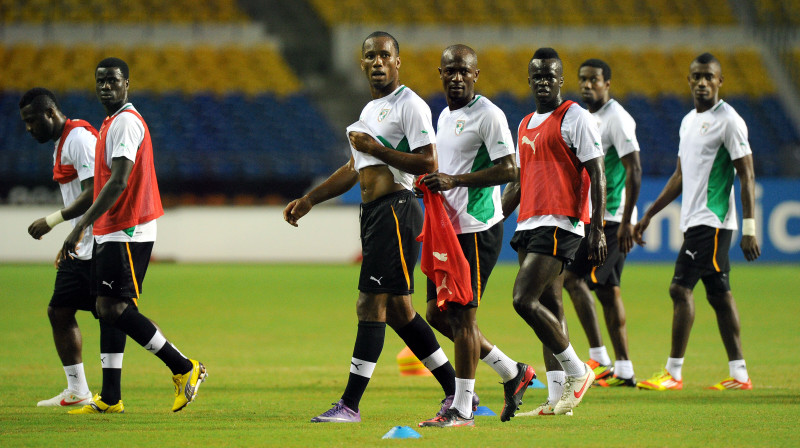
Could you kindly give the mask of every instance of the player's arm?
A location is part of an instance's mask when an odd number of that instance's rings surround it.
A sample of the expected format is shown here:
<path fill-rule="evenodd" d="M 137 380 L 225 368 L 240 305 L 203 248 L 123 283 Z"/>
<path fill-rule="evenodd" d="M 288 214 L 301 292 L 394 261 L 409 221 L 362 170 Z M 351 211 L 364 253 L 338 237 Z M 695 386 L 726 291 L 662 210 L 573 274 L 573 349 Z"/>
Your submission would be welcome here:
<path fill-rule="evenodd" d="M 432 173 L 425 176 L 422 180 L 432 192 L 437 192 L 449 190 L 456 187 L 487 187 L 504 184 L 514 181 L 518 176 L 518 169 L 515 162 L 515 156 L 511 154 L 499 158 L 493 161 L 493 166 L 489 168 L 470 173 L 455 175 L 451 175 L 443 173 Z"/>
<path fill-rule="evenodd" d="M 368 134 L 359 132 L 350 132 L 349 137 L 351 144 L 357 151 L 368 154 L 377 158 L 388 165 L 400 170 L 411 174 L 418 175 L 429 173 L 436 171 L 438 165 L 435 144 L 431 143 L 425 145 L 417 148 L 408 153 L 404 153 L 382 145 Z"/>
<path fill-rule="evenodd" d="M 501 199 L 501 203 L 504 219 L 508 218 L 520 204 L 521 192 L 521 185 L 517 174 L 517 179 L 508 183 L 503 191 Z"/>
<path fill-rule="evenodd" d="M 619 246 L 621 251 L 626 254 L 630 252 L 634 244 L 633 233 L 634 227 L 631 223 L 632 214 L 639 196 L 641 183 L 642 170 L 638 151 L 634 151 L 620 158 L 626 170 L 626 200 L 623 212 L 622 221 L 619 228 L 618 233 Z"/>
<path fill-rule="evenodd" d="M 664 208 L 680 196 L 682 192 L 682 172 L 680 158 L 678 158 L 675 172 L 671 176 L 659 195 L 653 203 L 648 208 L 645 212 L 642 217 L 634 227 L 634 239 L 637 244 L 643 246 L 647 243 L 643 240 L 643 234 L 649 225 L 651 219 Z"/>
<path fill-rule="evenodd" d="M 70 205 L 46 217 L 39 218 L 30 225 L 27 232 L 35 239 L 40 239 L 59 223 L 73 219 L 83 214 L 91 206 L 93 198 L 93 178 L 88 178 L 81 181 L 82 192 Z"/>
<path fill-rule="evenodd" d="M 752 153 L 732 161 L 737 171 L 741 186 L 740 197 L 741 195 L 743 225 L 742 228 L 742 236 L 740 245 L 747 261 L 755 261 L 760 255 L 760 248 L 755 233 L 755 228 L 754 221 L 749 221 L 751 228 L 744 228 L 747 219 L 754 220 L 755 204 L 755 180 Z"/>
<path fill-rule="evenodd" d="M 113 157 L 111 165 L 111 174 L 109 179 L 98 194 L 97 198 L 85 212 L 75 227 L 66 238 L 61 253 L 61 259 L 67 257 L 70 252 L 75 252 L 77 244 L 82 238 L 84 230 L 91 225 L 103 214 L 109 210 L 117 201 L 127 187 L 129 177 L 134 165 L 133 161 L 125 157 Z"/>
<path fill-rule="evenodd" d="M 309 212 L 314 205 L 339 196 L 350 190 L 358 181 L 358 173 L 354 167 L 355 162 L 352 156 L 350 160 L 344 165 L 338 169 L 321 184 L 302 197 L 294 200 L 289 203 L 284 210 L 283 215 L 286 222 L 293 226 L 298 227 L 297 221 Z"/>
<path fill-rule="evenodd" d="M 604 161 L 602 157 L 596 157 L 582 162 L 590 177 L 590 190 L 591 200 L 593 208 L 591 216 L 590 226 L 588 236 L 589 254 L 589 258 L 595 266 L 599 266 L 603 264 L 607 256 L 607 248 L 603 226 L 604 217 L 606 202 L 606 182 Z"/>

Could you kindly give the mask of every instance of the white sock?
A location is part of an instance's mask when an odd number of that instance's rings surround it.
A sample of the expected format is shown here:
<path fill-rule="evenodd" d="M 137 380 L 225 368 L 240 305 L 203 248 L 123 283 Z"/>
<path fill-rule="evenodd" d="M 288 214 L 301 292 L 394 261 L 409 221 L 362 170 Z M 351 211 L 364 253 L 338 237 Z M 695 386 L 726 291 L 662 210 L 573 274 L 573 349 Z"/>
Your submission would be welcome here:
<path fill-rule="evenodd" d="M 67 366 L 63 366 L 68 382 L 68 389 L 81 395 L 87 395 L 90 391 L 85 376 L 83 363 Z"/>
<path fill-rule="evenodd" d="M 555 358 L 559 361 L 562 367 L 568 376 L 575 377 L 583 376 L 586 372 L 584 363 L 579 359 L 571 344 L 569 344 L 566 350 L 565 349 L 562 353 L 554 354 Z"/>
<path fill-rule="evenodd" d="M 514 378 L 518 375 L 519 371 L 516 361 L 513 360 L 506 355 L 496 346 L 494 346 L 487 356 L 482 360 L 500 375 L 504 383 Z"/>
<path fill-rule="evenodd" d="M 589 355 L 591 359 L 596 361 L 605 366 L 611 365 L 611 360 L 608 354 L 607 350 L 605 346 L 599 346 L 601 347 L 589 348 Z"/>
<path fill-rule="evenodd" d="M 566 375 L 564 371 L 547 371 L 546 373 L 548 388 L 548 401 L 553 408 L 560 399 L 563 393 L 564 385 L 566 379 Z"/>
<path fill-rule="evenodd" d="M 730 376 L 738 381 L 742 382 L 746 382 L 749 378 L 744 358 L 739 360 L 734 360 L 729 362 L 729 366 Z"/>
<path fill-rule="evenodd" d="M 472 416 L 473 413 L 472 408 L 472 399 L 474 392 L 475 379 L 469 379 L 455 378 L 455 395 L 452 407 L 453 407 L 460 413 L 462 417 L 468 418 Z"/>
<path fill-rule="evenodd" d="M 124 353 L 101 353 L 101 365 L 102 369 L 109 368 L 121 369 L 123 363 Z"/>
<path fill-rule="evenodd" d="M 684 362 L 684 358 L 668 358 L 666 366 L 667 371 L 674 379 L 678 381 L 682 380 L 682 367 Z"/>
<path fill-rule="evenodd" d="M 614 374 L 619 378 L 624 379 L 630 379 L 634 377 L 634 372 L 631 360 L 616 360 L 614 368 L 615 370 Z"/>

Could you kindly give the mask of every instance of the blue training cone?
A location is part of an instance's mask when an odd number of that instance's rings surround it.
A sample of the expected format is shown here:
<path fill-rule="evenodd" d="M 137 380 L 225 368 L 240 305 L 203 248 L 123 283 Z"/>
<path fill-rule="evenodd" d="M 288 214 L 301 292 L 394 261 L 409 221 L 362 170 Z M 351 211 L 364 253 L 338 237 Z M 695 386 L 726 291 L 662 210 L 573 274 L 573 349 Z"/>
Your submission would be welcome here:
<path fill-rule="evenodd" d="M 486 406 L 478 406 L 477 410 L 473 411 L 474 416 L 496 416 L 497 414 L 491 410 L 491 409 Z"/>
<path fill-rule="evenodd" d="M 539 380 L 535 378 L 534 377 L 528 387 L 530 388 L 539 389 L 546 389 L 546 385 L 544 384 Z"/>
<path fill-rule="evenodd" d="M 406 426 L 395 426 L 384 435 L 383 435 L 382 439 L 401 439 L 418 438 L 422 438 L 421 434 L 420 434 L 410 427 Z"/>

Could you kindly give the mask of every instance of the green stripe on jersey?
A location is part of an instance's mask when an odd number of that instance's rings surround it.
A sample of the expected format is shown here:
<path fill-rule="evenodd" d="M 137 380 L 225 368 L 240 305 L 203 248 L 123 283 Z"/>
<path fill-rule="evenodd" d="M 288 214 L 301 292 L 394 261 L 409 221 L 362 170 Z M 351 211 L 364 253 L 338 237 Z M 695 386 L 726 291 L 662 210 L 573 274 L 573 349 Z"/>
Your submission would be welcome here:
<path fill-rule="evenodd" d="M 468 187 L 468 196 L 467 213 L 472 216 L 480 222 L 486 223 L 495 215 L 495 207 L 492 196 L 494 187 Z M 477 153 L 470 172 L 474 172 L 489 168 L 494 165 L 489 155 L 485 144 L 482 144 Z"/>
<path fill-rule="evenodd" d="M 622 196 L 626 180 L 626 170 L 618 155 L 616 148 L 611 145 L 604 159 L 605 166 L 606 186 L 607 192 L 606 205 L 606 209 L 610 214 L 615 215 L 622 201 Z"/>
<path fill-rule="evenodd" d="M 133 236 L 136 226 L 133 226 L 122 231 L 125 233 L 130 237 L 134 237 Z"/>
<path fill-rule="evenodd" d="M 405 153 L 410 153 L 410 146 L 406 137 L 403 138 L 398 144 L 397 148 L 393 147 L 390 142 L 381 136 L 377 136 L 378 140 L 386 147 L 392 149 Z"/>
<path fill-rule="evenodd" d="M 709 176 L 707 194 L 707 207 L 723 222 L 729 211 L 729 199 L 735 176 L 734 171 L 734 167 L 728 151 L 723 144 L 719 149 L 716 157 L 713 163 Z"/>

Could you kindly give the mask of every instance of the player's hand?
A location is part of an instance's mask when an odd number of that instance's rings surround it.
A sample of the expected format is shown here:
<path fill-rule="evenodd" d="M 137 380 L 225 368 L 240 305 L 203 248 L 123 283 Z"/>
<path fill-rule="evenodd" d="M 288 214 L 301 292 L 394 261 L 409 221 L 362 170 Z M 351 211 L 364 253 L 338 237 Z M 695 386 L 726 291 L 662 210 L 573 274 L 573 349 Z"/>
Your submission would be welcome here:
<path fill-rule="evenodd" d="M 35 239 L 40 239 L 52 229 L 47 223 L 45 218 L 40 218 L 33 222 L 28 228 L 28 233 Z"/>
<path fill-rule="evenodd" d="M 646 214 L 638 222 L 634 227 L 633 232 L 633 238 L 636 243 L 643 247 L 646 245 L 646 241 L 643 238 L 643 234 L 649 225 L 650 219 Z"/>
<path fill-rule="evenodd" d="M 620 251 L 624 254 L 629 253 L 632 249 L 634 245 L 634 241 L 633 237 L 634 233 L 634 226 L 629 223 L 621 223 L 618 230 L 617 234 L 619 246 Z"/>
<path fill-rule="evenodd" d="M 423 177 L 421 181 L 433 192 L 435 193 L 449 190 L 457 186 L 457 182 L 453 176 L 439 172 L 429 174 Z"/>
<path fill-rule="evenodd" d="M 60 262 L 69 258 L 73 258 L 72 253 L 76 253 L 78 249 L 78 244 L 83 238 L 85 229 L 80 227 L 76 226 L 70 233 L 65 240 L 63 245 L 58 255 L 56 263 L 57 268 Z"/>
<path fill-rule="evenodd" d="M 361 132 L 357 132 L 353 131 L 348 134 L 349 139 L 351 144 L 354 149 L 360 152 L 372 155 L 374 151 L 374 146 L 379 146 L 372 137 L 368 134 Z"/>
<path fill-rule="evenodd" d="M 602 266 L 607 258 L 607 245 L 604 233 L 602 227 L 591 227 L 589 233 L 589 238 L 588 242 L 589 246 L 589 254 L 588 258 L 592 261 L 594 266 Z"/>
<path fill-rule="evenodd" d="M 307 196 L 302 197 L 294 200 L 289 203 L 284 210 L 283 215 L 286 222 L 295 227 L 298 227 L 297 221 L 308 213 L 313 206 Z"/>
<path fill-rule="evenodd" d="M 740 246 L 747 261 L 753 261 L 757 259 L 760 255 L 760 248 L 757 241 L 756 237 L 754 236 L 743 235 L 741 239 Z"/>

